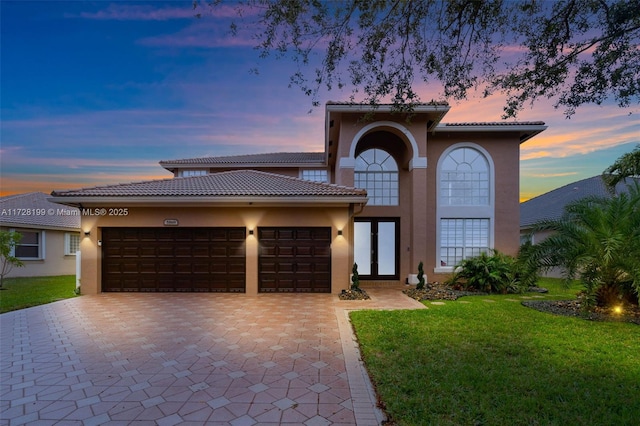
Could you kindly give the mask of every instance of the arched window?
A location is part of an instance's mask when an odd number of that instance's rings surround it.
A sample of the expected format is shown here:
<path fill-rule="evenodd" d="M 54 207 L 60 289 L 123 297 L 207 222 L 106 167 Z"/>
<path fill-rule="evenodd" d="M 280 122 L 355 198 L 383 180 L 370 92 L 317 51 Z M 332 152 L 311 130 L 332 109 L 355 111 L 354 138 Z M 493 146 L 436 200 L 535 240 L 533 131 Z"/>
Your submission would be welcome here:
<path fill-rule="evenodd" d="M 440 201 L 445 205 L 467 205 L 476 206 L 487 205 L 490 203 L 489 168 L 488 163 L 484 155 L 475 149 L 468 147 L 463 147 L 451 151 L 444 159 L 441 165 L 440 174 Z"/>
<path fill-rule="evenodd" d="M 440 265 L 440 271 L 452 270 L 461 261 L 488 251 L 493 246 L 493 221 L 494 217 L 493 194 L 493 164 L 488 153 L 481 148 L 470 144 L 462 144 L 444 152 L 438 164 L 438 240 L 439 248 L 437 261 Z"/>
<path fill-rule="evenodd" d="M 368 205 L 398 205 L 399 200 L 398 179 L 398 167 L 396 161 L 390 154 L 383 150 L 375 148 L 364 151 L 356 157 L 354 172 L 354 186 L 366 190 L 369 198 Z"/>

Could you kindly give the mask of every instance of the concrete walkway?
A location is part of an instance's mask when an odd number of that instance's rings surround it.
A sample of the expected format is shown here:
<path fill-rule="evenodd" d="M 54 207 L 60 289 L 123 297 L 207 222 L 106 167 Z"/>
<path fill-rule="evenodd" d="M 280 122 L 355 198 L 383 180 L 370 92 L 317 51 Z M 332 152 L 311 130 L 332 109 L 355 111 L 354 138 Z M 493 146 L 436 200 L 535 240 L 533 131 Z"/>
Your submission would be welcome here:
<path fill-rule="evenodd" d="M 348 317 L 348 311 L 355 309 L 417 309 L 425 306 L 401 294 L 401 288 L 370 288 L 370 301 L 340 301 L 337 296 L 324 294 L 262 294 L 254 297 L 241 294 L 108 294 L 85 296 L 0 315 L 0 425 L 36 424 L 41 425 L 203 425 L 277 425 L 281 424 L 328 425 L 378 425 L 384 420 L 362 364 Z"/>

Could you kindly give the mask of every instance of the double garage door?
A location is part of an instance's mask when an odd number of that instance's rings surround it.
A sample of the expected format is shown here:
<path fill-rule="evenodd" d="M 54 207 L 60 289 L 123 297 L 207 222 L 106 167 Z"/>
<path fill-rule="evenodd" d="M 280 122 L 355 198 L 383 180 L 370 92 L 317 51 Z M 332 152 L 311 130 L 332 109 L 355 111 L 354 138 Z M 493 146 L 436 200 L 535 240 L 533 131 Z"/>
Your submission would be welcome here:
<path fill-rule="evenodd" d="M 123 291 L 136 292 L 246 292 L 246 229 L 242 227 L 227 228 L 102 228 L 102 291 L 109 292 Z M 258 228 L 259 251 L 258 262 L 258 291 L 263 292 L 331 292 L 330 246 L 331 228 L 279 228 Z"/>

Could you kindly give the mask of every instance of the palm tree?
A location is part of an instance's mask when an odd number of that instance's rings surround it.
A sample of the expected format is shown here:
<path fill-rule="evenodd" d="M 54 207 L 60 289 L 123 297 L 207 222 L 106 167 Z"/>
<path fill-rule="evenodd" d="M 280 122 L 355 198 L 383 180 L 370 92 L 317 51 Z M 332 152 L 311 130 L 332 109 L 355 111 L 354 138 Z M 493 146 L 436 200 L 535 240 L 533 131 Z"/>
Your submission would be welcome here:
<path fill-rule="evenodd" d="M 621 156 L 610 166 L 603 172 L 602 176 L 605 183 L 613 193 L 618 182 L 624 181 L 628 177 L 640 177 L 640 144 L 634 148 L 634 150 Z"/>
<path fill-rule="evenodd" d="M 530 270 L 548 270 L 555 267 L 562 267 L 565 273 L 564 278 L 568 281 L 578 278 L 583 282 L 586 306 L 609 306 L 622 303 L 638 304 L 638 296 L 640 292 L 640 186 L 636 184 L 628 193 L 624 193 L 608 198 L 586 198 L 566 206 L 564 215 L 560 219 L 540 222 L 533 232 L 552 231 L 551 236 L 541 242 L 522 251 L 523 260 Z"/>

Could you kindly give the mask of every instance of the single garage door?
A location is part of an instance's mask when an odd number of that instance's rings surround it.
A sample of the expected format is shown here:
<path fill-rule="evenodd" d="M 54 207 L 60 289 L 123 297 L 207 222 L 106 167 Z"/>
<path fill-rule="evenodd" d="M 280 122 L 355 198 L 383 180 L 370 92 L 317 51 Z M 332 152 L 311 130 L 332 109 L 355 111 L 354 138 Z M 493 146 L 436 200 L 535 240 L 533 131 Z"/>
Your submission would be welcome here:
<path fill-rule="evenodd" d="M 245 292 L 245 246 L 246 232 L 245 228 L 102 228 L 102 291 L 109 292 L 127 291 L 132 292 Z"/>
<path fill-rule="evenodd" d="M 259 292 L 303 292 L 326 293 L 331 292 L 331 227 L 259 227 L 258 231 L 259 247 Z"/>

